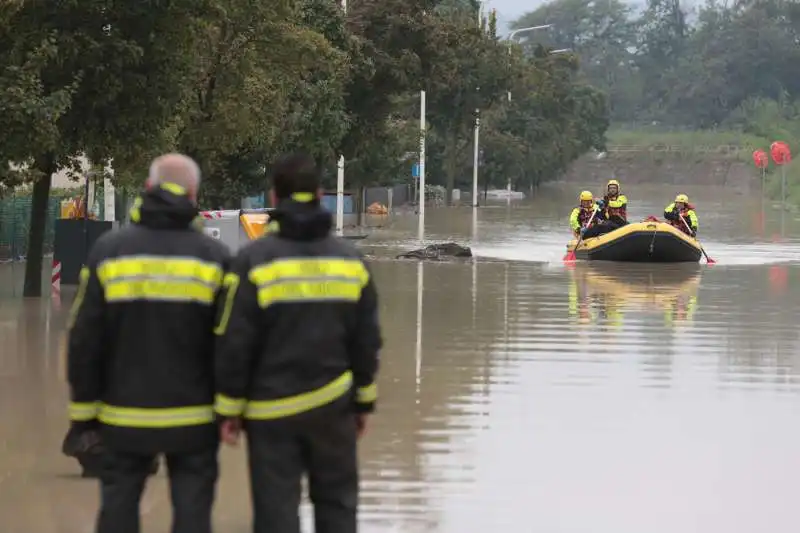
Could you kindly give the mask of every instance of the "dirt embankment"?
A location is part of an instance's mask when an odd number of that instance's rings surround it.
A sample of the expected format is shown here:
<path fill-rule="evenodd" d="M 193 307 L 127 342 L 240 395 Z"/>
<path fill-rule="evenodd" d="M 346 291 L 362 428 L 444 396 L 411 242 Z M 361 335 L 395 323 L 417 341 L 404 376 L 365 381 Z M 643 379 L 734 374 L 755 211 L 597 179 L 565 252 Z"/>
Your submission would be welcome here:
<path fill-rule="evenodd" d="M 735 187 L 743 192 L 760 188 L 760 178 L 752 163 L 742 153 L 730 151 L 714 151 L 700 152 L 693 150 L 680 151 L 672 150 L 661 151 L 649 149 L 617 149 L 609 146 L 609 151 L 603 156 L 599 157 L 595 154 L 588 154 L 574 163 L 561 180 L 569 182 L 603 181 L 610 179 L 618 179 L 627 184 L 653 183 L 679 185 L 687 184 L 713 186 Z"/>

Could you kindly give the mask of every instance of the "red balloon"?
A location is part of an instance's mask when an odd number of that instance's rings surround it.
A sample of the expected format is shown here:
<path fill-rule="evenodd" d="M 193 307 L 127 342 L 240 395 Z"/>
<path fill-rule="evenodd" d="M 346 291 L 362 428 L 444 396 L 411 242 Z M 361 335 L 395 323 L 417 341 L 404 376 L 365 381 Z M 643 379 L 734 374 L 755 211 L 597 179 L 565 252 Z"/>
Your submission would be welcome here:
<path fill-rule="evenodd" d="M 776 165 L 783 165 L 791 161 L 791 152 L 788 144 L 782 141 L 777 141 L 772 143 L 770 150 L 772 158 Z"/>
<path fill-rule="evenodd" d="M 765 151 L 759 149 L 753 152 L 753 158 L 756 168 L 767 168 L 769 163 L 769 158 Z"/>
<path fill-rule="evenodd" d="M 782 292 L 786 289 L 788 282 L 788 271 L 786 267 L 781 265 L 773 265 L 769 270 L 769 275 L 771 287 L 778 292 Z"/>

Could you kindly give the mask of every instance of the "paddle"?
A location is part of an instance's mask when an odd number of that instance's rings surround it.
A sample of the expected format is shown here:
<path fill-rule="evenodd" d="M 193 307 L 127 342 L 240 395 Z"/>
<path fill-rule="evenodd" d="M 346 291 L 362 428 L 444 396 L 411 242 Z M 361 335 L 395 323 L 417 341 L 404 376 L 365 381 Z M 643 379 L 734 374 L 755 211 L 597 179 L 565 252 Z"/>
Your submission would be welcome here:
<path fill-rule="evenodd" d="M 579 238 L 573 250 L 567 252 L 563 259 L 564 262 L 572 262 L 576 261 L 575 251 L 579 246 L 583 240 L 583 234 L 580 234 Z M 599 210 L 595 207 L 591 217 L 587 222 L 584 228 L 589 228 L 595 216 L 598 211 Z"/>
<path fill-rule="evenodd" d="M 708 264 L 714 264 L 717 262 L 709 257 L 703 247 L 698 240 L 698 245 L 702 253 L 705 257 Z M 689 231 L 693 232 L 683 216 L 679 213 L 678 213 L 681 220 Z M 695 235 L 695 239 L 697 239 L 696 237 Z"/>

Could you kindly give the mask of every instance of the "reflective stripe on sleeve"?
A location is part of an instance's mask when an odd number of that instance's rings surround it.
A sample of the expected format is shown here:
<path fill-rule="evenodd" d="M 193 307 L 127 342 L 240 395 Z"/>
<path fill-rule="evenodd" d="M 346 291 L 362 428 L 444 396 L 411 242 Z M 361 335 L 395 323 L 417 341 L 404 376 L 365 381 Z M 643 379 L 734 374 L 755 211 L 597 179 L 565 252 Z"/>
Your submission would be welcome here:
<path fill-rule="evenodd" d="M 68 409 L 69 415 L 69 420 L 77 422 L 83 422 L 93 420 L 98 417 L 99 405 L 97 402 L 70 402 Z"/>
<path fill-rule="evenodd" d="M 219 321 L 213 332 L 219 336 L 224 335 L 227 329 L 236 295 L 240 282 L 240 277 L 234 273 L 229 273 L 224 276 L 223 282 L 223 286 L 225 293 L 224 302 Z"/>
<path fill-rule="evenodd" d="M 356 401 L 359 403 L 371 403 L 377 401 L 377 385 L 374 383 L 363 387 L 359 387 L 356 392 Z"/>

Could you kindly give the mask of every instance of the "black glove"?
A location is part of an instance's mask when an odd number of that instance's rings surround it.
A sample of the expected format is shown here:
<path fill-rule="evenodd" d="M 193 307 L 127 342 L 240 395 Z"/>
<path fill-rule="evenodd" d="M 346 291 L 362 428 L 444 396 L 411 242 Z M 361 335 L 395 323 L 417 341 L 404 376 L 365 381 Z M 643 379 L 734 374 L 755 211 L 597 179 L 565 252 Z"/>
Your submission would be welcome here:
<path fill-rule="evenodd" d="M 604 209 L 607 203 L 606 199 L 605 198 L 597 201 L 597 205 L 598 209 Z"/>
<path fill-rule="evenodd" d="M 665 215 L 665 219 L 670 220 L 677 220 L 678 218 L 678 214 L 676 208 L 671 211 L 665 212 L 664 217 Z"/>

